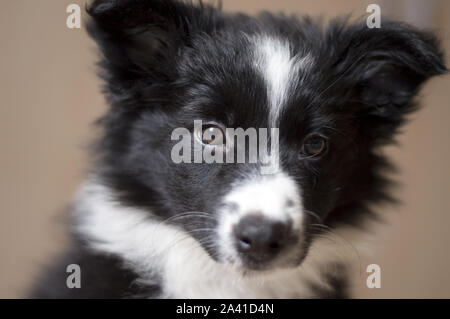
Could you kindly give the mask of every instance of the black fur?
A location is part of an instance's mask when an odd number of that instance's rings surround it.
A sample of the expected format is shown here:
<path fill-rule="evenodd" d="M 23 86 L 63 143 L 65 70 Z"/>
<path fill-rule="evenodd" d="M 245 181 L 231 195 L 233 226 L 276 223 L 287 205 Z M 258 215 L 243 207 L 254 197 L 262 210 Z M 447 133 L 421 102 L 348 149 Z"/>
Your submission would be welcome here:
<path fill-rule="evenodd" d="M 139 284 L 139 277 L 126 266 L 122 260 L 113 256 L 95 253 L 85 248 L 81 242 L 74 242 L 72 247 L 67 254 L 59 258 L 48 270 L 44 277 L 39 279 L 40 284 L 36 286 L 30 294 L 31 298 L 49 298 L 53 299 L 58 298 L 69 299 L 108 299 L 131 298 L 144 298 L 155 297 L 160 294 L 159 282 L 159 278 L 154 278 L 154 285 L 149 285 L 143 286 Z M 75 264 L 79 266 L 81 270 L 81 288 L 67 288 L 66 279 L 72 272 L 66 272 L 67 265 Z"/>
<path fill-rule="evenodd" d="M 281 167 L 296 181 L 303 191 L 304 207 L 318 215 L 325 225 L 332 227 L 340 223 L 358 224 L 363 219 L 373 215 L 367 205 L 393 200 L 388 191 L 390 182 L 385 173 L 391 171 L 391 165 L 378 151 L 379 147 L 390 143 L 408 114 L 416 109 L 414 97 L 426 79 L 447 71 L 436 38 L 431 34 L 398 22 L 384 21 L 381 29 L 368 29 L 365 22 L 349 23 L 347 19 L 335 20 L 326 27 L 311 18 L 299 19 L 278 14 L 261 13 L 257 18 L 239 14 L 226 14 L 210 5 L 158 0 L 125 0 L 107 1 L 97 0 L 87 9 L 90 15 L 89 32 L 101 49 L 102 58 L 100 63 L 110 110 L 99 122 L 104 132 L 96 147 L 97 163 L 93 170 L 109 186 L 114 189 L 121 203 L 151 211 L 162 219 L 188 211 L 217 211 L 218 199 L 229 191 L 232 183 L 253 167 L 249 165 L 219 164 L 201 165 L 172 163 L 169 152 L 174 144 L 170 139 L 171 131 L 178 127 L 191 127 L 194 119 L 213 120 L 229 127 L 267 127 L 268 101 L 264 78 L 252 67 L 248 36 L 262 34 L 289 40 L 293 53 L 301 52 L 314 58 L 312 68 L 299 79 L 294 93 L 290 95 L 280 119 L 280 141 Z M 47 289 L 38 291 L 39 297 L 122 297 L 133 294 L 141 295 L 142 291 L 134 291 L 130 285 L 137 276 L 125 269 L 115 257 L 96 255 L 81 248 L 76 258 L 91 275 L 90 286 L 72 293 L 64 286 L 66 273 L 59 269 L 54 276 L 58 280 L 41 282 Z M 319 133 L 329 140 L 329 149 L 321 159 L 313 160 L 299 158 L 304 138 L 311 133 Z M 336 289 L 323 292 L 317 287 L 317 297 L 344 297 L 346 277 L 325 274 Z M 209 227 L 215 227 L 214 220 L 198 220 Z M 180 227 L 190 230 L 192 223 L 179 223 Z M 209 247 L 204 248 L 216 259 L 216 252 Z M 310 233 L 308 242 L 313 239 L 313 230 L 308 228 Z M 208 234 L 196 233 L 199 240 Z"/>

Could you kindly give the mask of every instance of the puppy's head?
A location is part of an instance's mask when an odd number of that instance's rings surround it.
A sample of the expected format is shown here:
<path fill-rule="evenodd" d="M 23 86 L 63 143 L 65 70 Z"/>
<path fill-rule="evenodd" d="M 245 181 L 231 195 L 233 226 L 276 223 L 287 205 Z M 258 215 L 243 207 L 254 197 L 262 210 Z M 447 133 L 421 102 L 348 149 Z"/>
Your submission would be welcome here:
<path fill-rule="evenodd" d="M 100 46 L 106 89 L 111 108 L 101 122 L 106 131 L 99 145 L 100 154 L 99 175 L 115 189 L 121 201 L 147 210 L 152 214 L 179 227 L 195 238 L 214 260 L 256 270 L 296 266 L 302 261 L 314 236 L 321 228 L 332 227 L 339 222 L 354 223 L 362 216 L 366 203 L 389 198 L 383 191 L 387 182 L 380 172 L 389 165 L 375 151 L 377 147 L 389 142 L 407 114 L 414 110 L 413 97 L 426 79 L 446 71 L 434 36 L 398 23 L 384 21 L 381 29 L 369 29 L 364 23 L 348 25 L 344 22 L 333 22 L 326 30 L 308 19 L 303 20 L 263 14 L 256 18 L 240 15 L 227 15 L 207 5 L 195 6 L 178 1 L 146 0 L 118 0 L 114 1 L 95 1 L 88 10 L 91 16 L 90 33 Z M 228 129 L 244 130 L 244 138 L 240 140 Z M 236 150 L 244 144 L 244 160 L 240 162 Z M 252 144 L 258 150 L 256 160 L 250 156 Z M 257 140 L 252 140 L 250 132 L 256 132 Z"/>

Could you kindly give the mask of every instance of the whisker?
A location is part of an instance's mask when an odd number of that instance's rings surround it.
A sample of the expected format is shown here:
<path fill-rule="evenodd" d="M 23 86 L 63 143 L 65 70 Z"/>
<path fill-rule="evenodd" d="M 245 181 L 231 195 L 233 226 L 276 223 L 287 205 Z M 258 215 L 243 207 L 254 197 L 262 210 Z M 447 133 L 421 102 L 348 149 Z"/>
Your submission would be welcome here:
<path fill-rule="evenodd" d="M 358 251 L 354 245 L 341 235 L 337 233 L 332 229 L 328 226 L 323 224 L 309 224 L 312 228 L 316 227 L 320 229 L 325 231 L 325 233 L 321 235 L 327 235 L 340 239 L 340 241 L 346 244 L 345 246 L 351 248 L 352 253 L 356 256 L 359 264 L 359 270 L 361 275 L 362 264 L 361 259 L 361 257 Z M 335 243 L 337 244 L 336 240 Z"/>
<path fill-rule="evenodd" d="M 218 247 L 212 239 L 215 238 L 211 236 L 207 236 L 199 240 L 197 239 L 195 239 L 196 243 L 200 244 L 201 245 L 209 245 L 211 249 L 212 248 Z M 173 249 L 175 246 L 188 239 L 193 239 L 193 237 L 186 233 L 187 234 L 181 237 L 182 238 L 177 238 L 170 242 L 168 247 L 165 248 L 168 250 Z M 194 247 L 195 246 L 191 247 L 194 248 Z"/>
<path fill-rule="evenodd" d="M 321 223 L 322 223 L 322 218 L 316 213 L 315 213 L 312 211 L 304 209 L 303 211 L 311 216 L 315 218 Z"/>

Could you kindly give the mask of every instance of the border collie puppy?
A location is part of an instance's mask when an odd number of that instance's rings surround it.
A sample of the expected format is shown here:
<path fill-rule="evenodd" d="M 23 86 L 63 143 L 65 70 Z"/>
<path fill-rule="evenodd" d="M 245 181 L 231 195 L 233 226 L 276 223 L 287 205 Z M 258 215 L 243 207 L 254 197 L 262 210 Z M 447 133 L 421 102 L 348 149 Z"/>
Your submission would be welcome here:
<path fill-rule="evenodd" d="M 369 209 L 374 204 L 392 200 L 388 190 L 390 165 L 379 151 L 380 147 L 391 142 L 407 114 L 416 109 L 413 99 L 422 84 L 429 78 L 447 71 L 435 36 L 400 23 L 383 20 L 381 28 L 368 28 L 365 22 L 351 23 L 346 20 L 335 20 L 325 27 L 311 19 L 265 13 L 252 17 L 242 14 L 226 14 L 213 6 L 172 0 L 96 0 L 88 7 L 90 36 L 99 44 L 102 55 L 100 63 L 110 109 L 99 122 L 103 133 L 95 146 L 96 162 L 71 209 L 73 241 L 69 252 L 49 270 L 34 291 L 33 296 L 56 298 L 333 298 L 348 296 L 348 263 L 344 253 L 362 242 L 367 223 L 379 216 Z M 256 161 L 178 161 L 173 158 L 174 150 L 180 141 L 174 131 L 181 128 L 189 144 L 215 155 L 225 156 L 237 147 L 227 129 L 278 129 L 276 136 L 268 133 L 268 140 L 276 144 L 276 167 L 270 174 L 262 171 L 267 166 L 261 157 Z M 81 288 L 68 289 L 66 266 L 77 263 L 81 270 Z M 196 157 L 183 148 L 183 159 Z"/>

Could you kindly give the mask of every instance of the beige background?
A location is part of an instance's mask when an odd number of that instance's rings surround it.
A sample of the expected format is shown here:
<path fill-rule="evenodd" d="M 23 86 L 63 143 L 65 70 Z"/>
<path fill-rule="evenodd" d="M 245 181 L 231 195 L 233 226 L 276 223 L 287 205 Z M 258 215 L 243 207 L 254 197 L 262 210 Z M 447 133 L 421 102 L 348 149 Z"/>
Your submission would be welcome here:
<path fill-rule="evenodd" d="M 66 8 L 69 3 L 77 3 L 84 7 L 84 1 L 66 0 L 1 0 L 0 18 L 0 168 L 0 298 L 21 297 L 44 262 L 63 248 L 66 239 L 63 218 L 65 208 L 83 177 L 88 164 L 85 148 L 95 132 L 91 124 L 106 108 L 99 89 L 100 84 L 95 75 L 95 46 L 86 36 L 84 28 L 71 30 L 66 27 Z M 450 233 L 449 229 L 450 215 L 450 142 L 450 106 L 450 76 L 429 81 L 422 92 L 424 109 L 414 115 L 399 139 L 400 146 L 386 150 L 402 170 L 398 177 L 403 186 L 396 191 L 403 203 L 400 207 L 381 208 L 390 212 L 390 227 L 378 234 L 377 247 L 373 256 L 362 260 L 363 276 L 355 275 L 355 296 L 372 298 L 433 297 L 450 298 Z M 322 15 L 327 18 L 352 11 L 355 16 L 365 16 L 367 3 L 376 1 L 272 0 L 224 0 L 224 9 L 254 13 L 263 9 L 300 14 Z M 450 53 L 450 1 L 415 1 L 379 1 L 383 16 L 390 14 L 418 25 L 435 28 L 440 34 L 446 51 Z M 382 288 L 371 290 L 365 287 L 365 266 L 369 263 L 381 264 L 382 270 Z"/>

